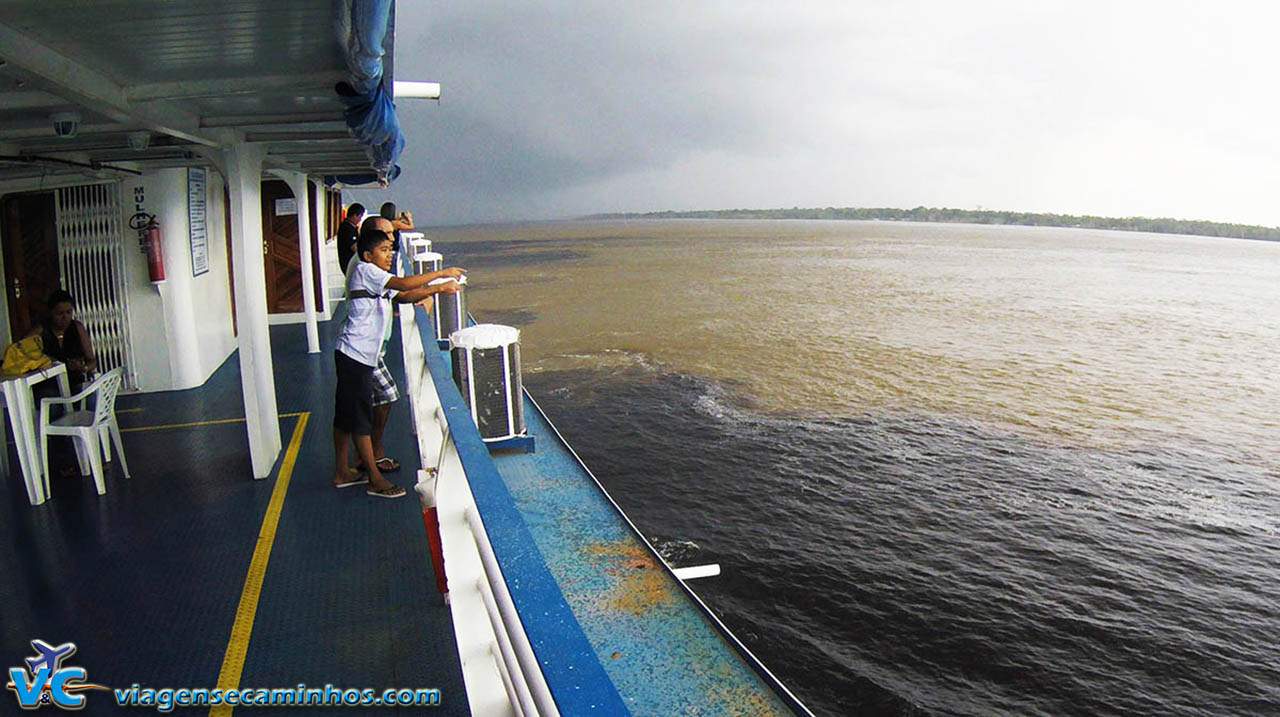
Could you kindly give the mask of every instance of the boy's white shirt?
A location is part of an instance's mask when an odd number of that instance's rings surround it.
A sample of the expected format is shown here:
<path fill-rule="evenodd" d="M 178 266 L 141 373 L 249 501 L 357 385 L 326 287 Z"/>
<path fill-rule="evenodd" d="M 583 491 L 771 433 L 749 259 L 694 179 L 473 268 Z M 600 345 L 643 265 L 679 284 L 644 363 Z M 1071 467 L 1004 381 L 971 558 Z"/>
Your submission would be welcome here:
<path fill-rule="evenodd" d="M 392 320 L 392 299 L 398 292 L 385 286 L 393 275 L 374 264 L 353 257 L 347 267 L 347 316 L 336 342 L 336 349 L 365 365 L 376 367 L 384 349 L 386 336 Z M 351 300 L 350 293 L 361 289 L 379 298 L 373 299 L 363 298 Z"/>

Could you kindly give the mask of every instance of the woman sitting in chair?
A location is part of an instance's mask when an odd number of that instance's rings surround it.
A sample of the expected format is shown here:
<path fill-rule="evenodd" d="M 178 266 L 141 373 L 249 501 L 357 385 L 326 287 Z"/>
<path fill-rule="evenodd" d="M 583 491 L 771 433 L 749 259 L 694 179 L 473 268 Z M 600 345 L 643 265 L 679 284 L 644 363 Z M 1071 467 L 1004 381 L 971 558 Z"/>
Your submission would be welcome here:
<path fill-rule="evenodd" d="M 87 377 L 96 371 L 97 363 L 88 333 L 84 325 L 74 318 L 74 301 L 69 292 L 60 289 L 53 292 L 48 300 L 49 316 L 34 333 L 41 333 L 44 353 L 55 360 L 64 362 L 67 366 L 67 374 L 72 394 L 82 388 Z"/>

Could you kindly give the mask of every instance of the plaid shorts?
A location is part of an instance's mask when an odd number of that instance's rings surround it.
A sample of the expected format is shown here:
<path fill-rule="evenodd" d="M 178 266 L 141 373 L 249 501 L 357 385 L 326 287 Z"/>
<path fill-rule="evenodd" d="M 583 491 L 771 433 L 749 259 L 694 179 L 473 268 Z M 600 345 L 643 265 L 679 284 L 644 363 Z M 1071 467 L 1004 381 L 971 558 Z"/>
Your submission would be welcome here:
<path fill-rule="evenodd" d="M 383 360 L 379 358 L 378 364 L 373 371 L 373 405 L 376 406 L 388 404 L 394 402 L 400 398 L 400 392 Z"/>

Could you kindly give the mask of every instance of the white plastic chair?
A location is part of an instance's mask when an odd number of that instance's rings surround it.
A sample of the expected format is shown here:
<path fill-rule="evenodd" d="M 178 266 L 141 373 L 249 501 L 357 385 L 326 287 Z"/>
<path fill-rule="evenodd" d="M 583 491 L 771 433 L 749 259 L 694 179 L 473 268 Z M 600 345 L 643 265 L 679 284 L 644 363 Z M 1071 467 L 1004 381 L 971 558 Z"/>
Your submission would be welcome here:
<path fill-rule="evenodd" d="M 122 379 L 122 368 L 116 368 L 103 374 L 79 393 L 65 398 L 42 398 L 40 412 L 40 434 L 44 472 L 47 487 L 49 471 L 48 440 L 49 435 L 68 435 L 77 441 L 77 454 L 84 474 L 86 458 L 95 481 L 98 494 L 106 493 L 103 472 L 103 453 L 106 461 L 110 461 L 111 455 L 108 433 L 115 444 L 126 479 L 130 476 L 122 445 L 120 432 L 114 413 L 114 404 Z M 93 410 L 70 410 L 76 402 L 84 402 L 95 393 L 96 399 Z M 66 405 L 68 412 L 54 421 L 49 420 L 50 408 L 55 405 Z"/>

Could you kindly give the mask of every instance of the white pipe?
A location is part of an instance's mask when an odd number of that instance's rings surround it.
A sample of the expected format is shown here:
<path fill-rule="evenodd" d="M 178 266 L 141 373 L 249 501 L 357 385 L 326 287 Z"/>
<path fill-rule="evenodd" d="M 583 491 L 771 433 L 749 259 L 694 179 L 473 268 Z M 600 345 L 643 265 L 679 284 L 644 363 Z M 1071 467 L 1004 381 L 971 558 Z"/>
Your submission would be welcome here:
<path fill-rule="evenodd" d="M 478 413 L 478 409 L 476 401 L 476 378 L 474 370 L 473 348 L 468 347 L 464 349 L 466 358 L 467 376 L 469 403 L 471 418 L 479 429 Z"/>
<path fill-rule="evenodd" d="M 516 699 L 511 702 L 517 713 L 530 714 L 537 714 L 527 683 L 519 669 L 519 665 L 504 624 L 491 592 L 485 580 L 477 579 L 476 585 L 484 603 L 501 655 L 500 670 L 505 682 L 509 682 L 514 690 Z"/>
<path fill-rule="evenodd" d="M 513 345 L 509 344 L 503 347 L 502 353 L 503 381 L 505 388 L 505 394 L 504 401 L 506 405 L 507 429 L 506 437 L 513 437 L 519 434 L 514 422 L 514 401 L 523 399 L 517 392 L 513 395 L 514 388 L 510 382 L 511 371 L 510 366 L 510 356 Z"/>
<path fill-rule="evenodd" d="M 429 82 L 395 80 L 393 84 L 393 99 L 439 99 L 441 94 L 441 83 Z"/>
<path fill-rule="evenodd" d="M 524 717 L 525 714 L 519 703 L 509 671 L 498 650 L 497 645 L 490 643 L 490 654 L 493 658 L 503 684 L 505 692 L 507 693 L 508 701 L 517 717 Z"/>
<path fill-rule="evenodd" d="M 718 563 L 704 565 L 675 568 L 672 569 L 673 575 L 683 581 L 706 577 L 713 577 L 721 574 L 721 570 Z"/>
<path fill-rule="evenodd" d="M 476 510 L 473 506 L 466 510 L 466 519 L 473 535 L 486 577 L 508 634 L 511 638 L 522 673 L 527 681 L 539 714 L 554 717 L 560 714 L 544 678 L 541 668 L 529 642 L 503 577 L 485 530 Z"/>
<path fill-rule="evenodd" d="M 312 220 L 315 212 L 311 207 L 309 192 L 309 182 L 305 174 L 298 172 L 289 172 L 285 178 L 295 198 L 300 259 L 300 274 L 305 320 L 305 330 L 309 354 L 316 354 L 320 352 L 318 333 L 315 288 L 315 272 L 312 254 Z M 319 228 L 315 232 L 319 237 Z"/>

